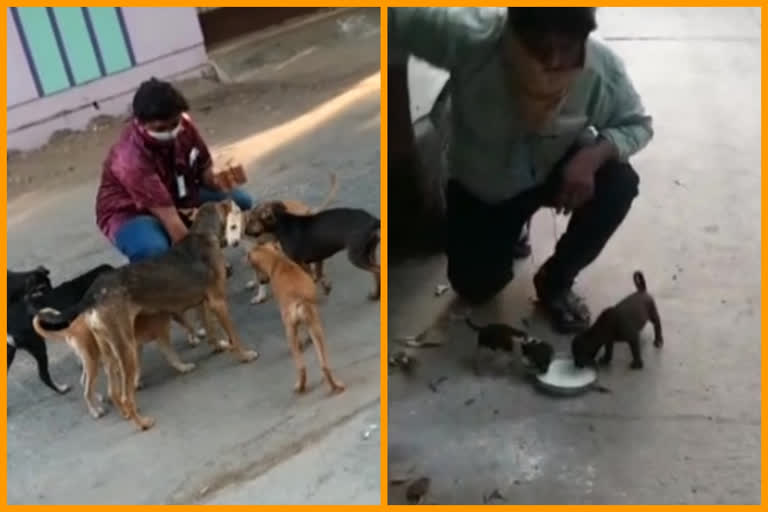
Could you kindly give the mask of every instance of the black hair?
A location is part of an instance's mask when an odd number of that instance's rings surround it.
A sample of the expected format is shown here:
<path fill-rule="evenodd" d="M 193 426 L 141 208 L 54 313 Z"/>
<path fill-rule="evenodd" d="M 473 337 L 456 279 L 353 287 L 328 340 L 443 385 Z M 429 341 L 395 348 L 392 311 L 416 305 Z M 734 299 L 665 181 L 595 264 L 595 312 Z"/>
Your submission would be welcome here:
<path fill-rule="evenodd" d="M 595 16 L 596 12 L 596 7 L 508 7 L 507 27 L 519 33 L 534 34 L 538 33 L 545 34 L 558 33 L 584 39 L 597 28 Z"/>
<path fill-rule="evenodd" d="M 132 106 L 134 117 L 143 123 L 154 121 L 165 121 L 173 118 L 188 110 L 189 106 L 183 95 L 168 82 L 153 77 L 141 83 L 134 96 Z"/>

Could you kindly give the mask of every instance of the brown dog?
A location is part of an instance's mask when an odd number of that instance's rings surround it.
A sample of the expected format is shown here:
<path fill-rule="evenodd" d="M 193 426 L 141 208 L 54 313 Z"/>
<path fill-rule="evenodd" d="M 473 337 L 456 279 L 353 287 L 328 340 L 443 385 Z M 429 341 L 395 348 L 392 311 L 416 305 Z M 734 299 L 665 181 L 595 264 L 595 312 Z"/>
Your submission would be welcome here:
<path fill-rule="evenodd" d="M 95 337 L 83 315 L 78 316 L 66 329 L 58 331 L 50 331 L 43 328 L 37 315 L 33 319 L 33 329 L 46 340 L 65 341 L 79 358 L 83 366 L 83 372 L 81 378 L 85 402 L 91 415 L 96 419 L 100 418 L 105 412 L 99 403 L 103 398 L 93 390 L 100 363 L 109 363 L 107 359 L 103 358 Z M 141 314 L 136 317 L 134 328 L 136 340 L 140 347 L 155 340 L 169 365 L 183 374 L 195 369 L 194 363 L 184 363 L 173 348 L 170 337 L 170 329 L 171 315 L 163 313 L 156 314 Z M 172 318 L 187 330 L 189 343 L 195 345 L 200 342 L 193 329 L 182 316 Z M 113 403 L 118 404 L 122 390 L 115 387 L 116 383 L 114 377 L 107 380 L 110 385 L 108 393 Z M 141 358 L 138 356 L 135 387 L 139 387 Z M 106 371 L 114 371 L 113 367 Z"/>
<path fill-rule="evenodd" d="M 306 368 L 301 351 L 301 345 L 299 339 L 299 329 L 303 326 L 307 329 L 317 354 L 324 376 L 333 393 L 344 391 L 344 384 L 336 379 L 328 365 L 324 334 L 317 306 L 317 293 L 314 281 L 301 267 L 286 257 L 274 242 L 266 242 L 253 248 L 248 255 L 250 263 L 257 271 L 257 275 L 267 276 L 272 285 L 275 297 L 279 306 L 288 341 L 298 373 L 295 391 L 302 394 L 306 389 Z"/>
<path fill-rule="evenodd" d="M 613 354 L 613 345 L 615 341 L 624 341 L 629 343 L 632 356 L 631 369 L 643 369 L 643 363 L 639 346 L 639 333 L 648 321 L 652 323 L 654 330 L 654 345 L 658 348 L 663 347 L 663 337 L 661 323 L 654 299 L 647 290 L 646 283 L 643 275 L 639 270 L 632 275 L 637 290 L 614 306 L 604 310 L 590 328 L 574 338 L 572 342 L 572 353 L 576 366 L 581 367 L 593 363 L 600 348 L 605 347 L 604 354 L 600 361 L 601 364 L 610 364 Z"/>
<path fill-rule="evenodd" d="M 85 320 L 94 335 L 101 354 L 119 369 L 121 395 L 119 403 L 124 413 L 143 430 L 153 427 L 154 419 L 140 416 L 136 404 L 134 383 L 136 378 L 138 353 L 134 327 L 136 318 L 141 314 L 163 313 L 181 315 L 189 309 L 204 305 L 203 314 L 208 341 L 216 350 L 226 348 L 234 352 L 240 361 L 247 362 L 258 358 L 258 352 L 244 348 L 230 318 L 227 293 L 226 261 L 222 248 L 227 242 L 227 219 L 236 206 L 231 200 L 215 203 L 205 203 L 198 211 L 187 236 L 161 255 L 124 266 L 98 277 L 80 302 L 57 314 L 39 313 L 40 325 L 47 330 L 61 330 L 67 328 L 80 314 L 85 313 Z M 214 313 L 228 337 L 229 344 L 222 348 L 211 338 L 213 330 L 209 311 Z"/>

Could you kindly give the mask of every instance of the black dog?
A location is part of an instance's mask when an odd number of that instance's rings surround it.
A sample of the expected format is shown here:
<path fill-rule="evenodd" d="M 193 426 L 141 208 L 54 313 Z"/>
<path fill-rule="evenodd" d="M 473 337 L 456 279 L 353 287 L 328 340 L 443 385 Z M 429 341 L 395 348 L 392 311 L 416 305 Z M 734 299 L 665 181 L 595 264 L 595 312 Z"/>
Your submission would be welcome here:
<path fill-rule="evenodd" d="M 495 351 L 502 351 L 510 353 L 514 352 L 514 344 L 515 340 L 522 341 L 528 338 L 528 334 L 524 331 L 505 324 L 497 323 L 488 324 L 484 326 L 480 326 L 474 323 L 468 316 L 465 320 L 468 326 L 477 333 L 477 338 L 478 348 L 483 348 Z"/>
<path fill-rule="evenodd" d="M 540 373 L 542 374 L 547 372 L 551 363 L 554 358 L 554 349 L 552 345 L 544 341 L 529 336 L 521 345 L 522 354 L 536 369 Z"/>
<path fill-rule="evenodd" d="M 632 356 L 631 369 L 643 369 L 643 364 L 639 344 L 639 333 L 648 321 L 652 323 L 654 330 L 654 345 L 659 349 L 663 344 L 663 337 L 661 323 L 654 299 L 647 290 L 645 279 L 641 271 L 636 271 L 633 275 L 633 280 L 637 290 L 612 307 L 605 309 L 590 328 L 574 338 L 572 342 L 572 353 L 576 366 L 582 367 L 593 363 L 600 348 L 605 347 L 604 355 L 601 359 L 601 364 L 610 364 L 613 354 L 613 345 L 615 341 L 625 341 L 629 344 Z"/>
<path fill-rule="evenodd" d="M 39 266 L 35 269 L 30 271 L 7 271 L 7 288 L 8 304 L 21 300 L 27 292 L 37 289 L 51 288 L 51 283 L 49 277 L 50 272 L 45 266 Z"/>
<path fill-rule="evenodd" d="M 99 275 L 114 269 L 111 265 L 101 265 L 69 281 L 62 283 L 54 288 L 37 285 L 26 291 L 21 299 L 9 305 L 8 310 L 8 319 L 7 370 L 11 366 L 17 349 L 27 350 L 37 361 L 39 377 L 46 385 L 58 393 L 62 394 L 68 392 L 71 386 L 55 384 L 49 373 L 47 350 L 45 340 L 40 337 L 32 326 L 32 321 L 36 313 L 45 306 L 60 310 L 77 303 Z"/>
<path fill-rule="evenodd" d="M 331 286 L 323 279 L 322 268 L 323 261 L 346 248 L 350 262 L 357 267 L 371 273 L 374 279 L 374 289 L 369 295 L 370 300 L 378 300 L 380 295 L 380 267 L 376 260 L 375 252 L 380 240 L 380 220 L 362 209 L 342 208 L 326 209 L 314 214 L 296 215 L 289 213 L 281 201 L 271 201 L 258 206 L 246 214 L 244 234 L 257 237 L 269 232 L 275 236 L 286 255 L 297 263 L 308 265 L 315 264 L 316 279 L 320 280 L 327 292 Z"/>
<path fill-rule="evenodd" d="M 514 352 L 514 344 L 516 340 L 520 342 L 522 355 L 541 373 L 546 373 L 554 356 L 554 348 L 548 343 L 530 336 L 524 331 L 506 324 L 494 323 L 483 326 L 476 325 L 468 317 L 464 319 L 468 326 L 477 333 L 478 349 L 488 349 L 494 351 Z"/>
<path fill-rule="evenodd" d="M 483 326 L 475 325 L 468 316 L 465 320 L 468 326 L 477 333 L 477 351 L 475 359 L 475 371 L 479 374 L 479 359 L 480 349 L 487 349 L 493 351 L 502 351 L 510 354 L 514 352 L 515 340 L 521 344 L 521 351 L 524 359 L 534 366 L 539 373 L 546 373 L 554 356 L 554 349 L 550 344 L 530 336 L 524 331 L 506 324 L 494 323 Z"/>

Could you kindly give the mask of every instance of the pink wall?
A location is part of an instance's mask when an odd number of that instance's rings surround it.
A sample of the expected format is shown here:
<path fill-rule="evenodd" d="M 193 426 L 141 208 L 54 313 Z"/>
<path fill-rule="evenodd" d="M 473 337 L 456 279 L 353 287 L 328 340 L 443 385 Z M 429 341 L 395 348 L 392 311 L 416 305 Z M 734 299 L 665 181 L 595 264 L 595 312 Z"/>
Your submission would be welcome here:
<path fill-rule="evenodd" d="M 199 74 L 208 61 L 195 8 L 136 7 L 123 9 L 124 18 L 136 61 L 136 67 L 42 98 L 36 98 L 34 83 L 12 17 L 8 12 L 8 35 L 7 66 L 8 88 L 7 111 L 8 148 L 26 150 L 44 145 L 52 133 L 62 129 L 82 130 L 91 118 L 98 115 L 121 115 L 127 111 L 134 90 L 142 81 L 152 76 L 160 78 L 179 78 Z M 94 102 L 98 102 L 99 110 L 93 107 Z"/>

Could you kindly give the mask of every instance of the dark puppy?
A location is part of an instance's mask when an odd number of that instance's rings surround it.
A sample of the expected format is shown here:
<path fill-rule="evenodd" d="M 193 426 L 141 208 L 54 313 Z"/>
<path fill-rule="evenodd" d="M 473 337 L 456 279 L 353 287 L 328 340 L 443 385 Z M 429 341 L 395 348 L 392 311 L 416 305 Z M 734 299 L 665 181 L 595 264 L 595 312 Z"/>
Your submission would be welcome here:
<path fill-rule="evenodd" d="M 508 325 L 499 323 L 493 323 L 482 326 L 476 325 L 469 317 L 465 317 L 465 322 L 471 329 L 477 333 L 477 346 L 474 361 L 474 370 L 476 375 L 480 375 L 480 360 L 484 349 L 495 352 L 500 351 L 510 354 L 514 354 L 515 341 L 522 342 L 529 338 L 526 332 Z"/>
<path fill-rule="evenodd" d="M 481 326 L 474 323 L 468 316 L 465 320 L 468 326 L 477 333 L 477 338 L 478 348 L 483 348 L 495 351 L 514 352 L 514 340 L 521 341 L 527 340 L 528 336 L 526 332 L 505 324 L 493 323 Z"/>
<path fill-rule="evenodd" d="M 11 366 L 17 349 L 26 350 L 37 360 L 39 378 L 50 388 L 59 393 L 65 393 L 70 390 L 70 386 L 56 384 L 51 377 L 48 368 L 48 358 L 45 340 L 39 336 L 33 327 L 32 321 L 36 313 L 44 307 L 50 307 L 62 309 L 78 302 L 89 287 L 98 276 L 114 268 L 109 265 L 102 265 L 51 289 L 49 280 L 47 287 L 34 279 L 28 279 L 28 283 L 36 283 L 17 302 L 9 304 L 8 311 L 7 340 L 7 370 Z M 45 274 L 47 280 L 47 270 Z"/>
<path fill-rule="evenodd" d="M 348 208 L 336 208 L 324 210 L 313 214 L 297 215 L 289 213 L 282 201 L 271 201 L 258 206 L 246 214 L 244 233 L 255 238 L 265 233 L 272 233 L 277 239 L 284 253 L 295 262 L 301 264 L 315 264 L 316 276 L 328 293 L 330 285 L 325 279 L 322 272 L 322 262 L 345 248 L 350 262 L 357 267 L 371 273 L 374 280 L 374 288 L 369 295 L 370 300 L 378 300 L 380 293 L 380 267 L 376 260 L 376 252 L 380 239 L 380 220 L 364 210 Z"/>
<path fill-rule="evenodd" d="M 35 269 L 30 271 L 7 271 L 7 290 L 8 304 L 22 299 L 26 293 L 36 288 L 42 289 L 51 288 L 51 283 L 49 277 L 50 272 L 45 266 L 39 266 Z"/>
<path fill-rule="evenodd" d="M 554 357 L 554 349 L 552 345 L 544 341 L 529 336 L 521 345 L 521 350 L 524 357 L 529 363 L 532 366 L 541 374 L 546 373 Z"/>
<path fill-rule="evenodd" d="M 654 330 L 654 345 L 660 348 L 663 344 L 663 339 L 661 323 L 654 299 L 647 290 L 646 283 L 643 275 L 639 270 L 632 275 L 637 290 L 614 306 L 606 309 L 601 313 L 593 325 L 586 331 L 576 336 L 572 342 L 572 353 L 576 366 L 581 367 L 594 363 L 597 354 L 601 347 L 605 347 L 604 354 L 600 361 L 601 364 L 608 364 L 612 361 L 614 341 L 624 341 L 629 344 L 632 355 L 631 369 L 641 369 L 643 365 L 639 345 L 639 333 L 648 321 L 652 323 Z"/>

